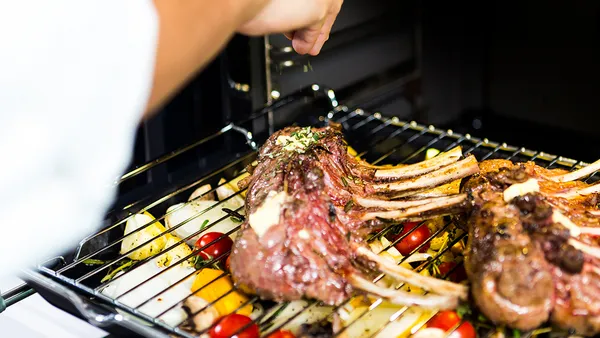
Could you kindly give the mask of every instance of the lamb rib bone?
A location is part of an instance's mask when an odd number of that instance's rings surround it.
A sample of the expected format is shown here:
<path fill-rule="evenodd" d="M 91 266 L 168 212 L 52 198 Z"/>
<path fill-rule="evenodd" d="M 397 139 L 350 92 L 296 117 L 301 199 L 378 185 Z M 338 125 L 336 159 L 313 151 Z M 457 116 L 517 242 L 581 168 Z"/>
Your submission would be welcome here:
<path fill-rule="evenodd" d="M 351 282 L 353 286 L 366 292 L 386 299 L 391 302 L 398 305 L 417 305 L 424 308 L 437 309 L 455 309 L 458 305 L 458 298 L 451 296 L 429 294 L 424 296 L 408 292 L 381 287 L 357 275 L 350 275 L 348 278 Z"/>
<path fill-rule="evenodd" d="M 599 170 L 600 170 L 600 160 L 598 160 L 582 168 L 572 172 L 554 176 L 550 176 L 546 178 L 556 182 L 565 182 L 574 181 L 590 175 Z"/>
<path fill-rule="evenodd" d="M 443 210 L 446 208 L 457 205 L 467 200 L 467 194 L 460 194 L 454 196 L 439 198 L 427 204 L 405 209 L 385 211 L 366 212 L 361 217 L 362 220 L 370 220 L 379 218 L 386 219 L 392 219 L 396 220 L 407 219 L 425 212 L 439 209 Z"/>
<path fill-rule="evenodd" d="M 372 188 L 377 192 L 397 192 L 413 190 L 417 190 L 430 188 L 445 184 L 470 175 L 477 173 L 479 169 L 477 161 L 473 155 L 471 155 L 464 159 L 413 179 L 407 181 L 403 181 L 377 184 L 372 185 Z"/>
<path fill-rule="evenodd" d="M 405 209 L 409 208 L 442 201 L 446 201 L 451 196 L 446 196 L 427 198 L 423 199 L 409 200 L 385 200 L 374 198 L 367 198 L 355 195 L 353 196 L 354 202 L 358 205 L 368 208 L 381 208 L 390 210 L 401 209 Z"/>
<path fill-rule="evenodd" d="M 600 193 L 600 183 L 596 183 L 596 184 L 583 188 L 575 188 L 562 193 L 553 194 L 553 196 L 567 199 L 571 199 L 576 198 L 582 196 L 598 193 Z"/>
<path fill-rule="evenodd" d="M 465 285 L 450 282 L 437 278 L 424 276 L 412 270 L 407 269 L 397 265 L 378 255 L 367 248 L 358 246 L 356 250 L 357 253 L 378 264 L 378 269 L 401 281 L 411 285 L 414 285 L 426 290 L 432 292 L 458 297 L 463 300 L 467 298 L 468 294 L 468 289 Z"/>
<path fill-rule="evenodd" d="M 384 169 L 380 169 L 375 172 L 374 179 L 385 178 L 401 179 L 406 178 L 413 177 L 429 173 L 456 162 L 459 160 L 462 155 L 461 147 L 455 147 L 447 152 L 441 153 L 437 156 L 421 162 L 409 165 Z"/>

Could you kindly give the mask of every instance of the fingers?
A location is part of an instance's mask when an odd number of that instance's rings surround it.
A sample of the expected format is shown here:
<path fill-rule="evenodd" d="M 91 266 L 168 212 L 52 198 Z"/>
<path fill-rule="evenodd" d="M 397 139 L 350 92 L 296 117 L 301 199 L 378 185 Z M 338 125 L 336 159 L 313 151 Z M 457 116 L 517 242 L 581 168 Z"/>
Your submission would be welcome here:
<path fill-rule="evenodd" d="M 343 0 L 334 0 L 331 4 L 324 21 L 318 24 L 303 30 L 301 30 L 292 35 L 292 44 L 297 53 L 302 54 L 307 54 L 315 56 L 319 54 L 324 44 L 329 38 L 332 27 L 340 11 Z"/>
<path fill-rule="evenodd" d="M 299 54 L 303 55 L 309 53 L 319 38 L 321 34 L 321 29 L 323 26 L 323 22 L 321 22 L 300 30 L 299 30 L 294 33 L 292 41 L 292 45 L 295 51 Z"/>
<path fill-rule="evenodd" d="M 331 30 L 336 18 L 337 13 L 333 14 L 329 14 L 326 19 L 321 29 L 321 32 L 319 36 L 310 51 L 309 54 L 314 56 L 319 54 L 324 44 L 329 38 Z"/>

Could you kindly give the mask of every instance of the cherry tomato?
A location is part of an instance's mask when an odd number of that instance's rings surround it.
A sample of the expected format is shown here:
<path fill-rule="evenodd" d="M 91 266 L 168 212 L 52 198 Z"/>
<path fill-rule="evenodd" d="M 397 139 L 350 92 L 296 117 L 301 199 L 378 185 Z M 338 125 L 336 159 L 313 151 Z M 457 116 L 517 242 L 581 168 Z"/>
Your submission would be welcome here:
<path fill-rule="evenodd" d="M 218 257 L 230 251 L 233 244 L 233 242 L 228 236 L 224 236 L 223 238 L 203 249 L 198 255 L 207 260 Z M 218 232 L 210 232 L 203 235 L 195 244 L 196 248 L 202 248 L 225 234 Z M 219 261 L 225 261 L 227 257 L 222 257 Z"/>
<path fill-rule="evenodd" d="M 209 332 L 210 338 L 259 338 L 259 328 L 249 317 L 242 315 L 233 313 L 219 319 L 217 324 Z M 250 323 L 253 323 L 250 325 L 241 332 L 235 333 Z"/>
<path fill-rule="evenodd" d="M 462 281 L 466 279 L 467 278 L 465 268 L 464 270 L 464 265 L 462 265 L 458 267 L 448 276 L 450 280 L 457 283 Z M 446 276 L 447 273 L 454 268 L 457 264 L 458 263 L 452 262 L 442 262 L 438 267 L 440 273 L 440 277 Z"/>
<path fill-rule="evenodd" d="M 446 310 L 444 311 L 440 311 L 427 322 L 426 326 L 432 328 L 438 328 L 446 332 L 450 330 L 462 320 L 455 311 Z M 475 338 L 476 334 L 475 330 L 471 323 L 463 321 L 457 329 L 452 332 L 449 336 L 449 338 Z"/>
<path fill-rule="evenodd" d="M 425 224 L 419 226 L 420 222 L 409 222 L 405 223 L 402 231 L 398 234 L 392 235 L 391 241 L 394 241 L 401 237 L 416 227 L 419 227 L 413 231 L 405 238 L 395 244 L 395 248 L 403 255 L 406 256 L 421 244 L 429 238 L 431 234 L 428 228 Z M 418 252 L 426 252 L 429 248 L 430 245 L 428 241 Z"/>
<path fill-rule="evenodd" d="M 230 257 L 232 256 L 228 256 L 226 260 L 225 265 L 227 271 L 231 271 L 230 264 Z"/>
<path fill-rule="evenodd" d="M 282 330 L 278 330 L 268 336 L 268 338 L 295 338 L 295 337 L 290 331 Z"/>

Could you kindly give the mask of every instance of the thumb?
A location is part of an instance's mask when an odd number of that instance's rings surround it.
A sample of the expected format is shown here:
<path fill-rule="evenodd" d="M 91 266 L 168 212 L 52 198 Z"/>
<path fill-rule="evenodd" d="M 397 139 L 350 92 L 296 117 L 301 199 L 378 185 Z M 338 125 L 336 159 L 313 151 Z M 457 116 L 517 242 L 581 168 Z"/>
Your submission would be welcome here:
<path fill-rule="evenodd" d="M 295 51 L 299 54 L 303 55 L 309 53 L 317 41 L 321 33 L 321 29 L 323 25 L 323 21 L 300 30 L 298 30 L 294 33 L 292 41 L 292 45 Z"/>

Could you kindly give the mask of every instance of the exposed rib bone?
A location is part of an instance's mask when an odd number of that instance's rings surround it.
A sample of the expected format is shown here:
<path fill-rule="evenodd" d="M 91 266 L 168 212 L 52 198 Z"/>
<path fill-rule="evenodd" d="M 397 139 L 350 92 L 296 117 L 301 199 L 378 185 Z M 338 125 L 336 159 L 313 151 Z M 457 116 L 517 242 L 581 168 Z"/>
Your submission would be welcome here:
<path fill-rule="evenodd" d="M 566 199 L 571 199 L 579 197 L 596 193 L 600 193 L 600 183 L 596 183 L 596 184 L 583 188 L 575 188 L 563 193 L 552 194 L 552 196 L 565 198 Z"/>
<path fill-rule="evenodd" d="M 435 197 L 441 197 L 456 194 L 460 192 L 460 180 L 456 180 L 438 187 L 430 189 L 424 190 L 420 192 L 416 192 L 412 191 L 400 193 L 392 197 L 391 199 L 397 199 L 409 196 L 414 199 L 423 199 Z"/>
<path fill-rule="evenodd" d="M 555 209 L 552 216 L 553 221 L 561 224 L 569 230 L 572 237 L 577 237 L 583 234 L 591 235 L 596 236 L 600 236 L 600 228 L 596 227 L 591 227 L 579 226 L 573 222 L 566 216 L 560 212 Z"/>
<path fill-rule="evenodd" d="M 356 288 L 380 297 L 385 298 L 392 303 L 399 305 L 404 305 L 408 306 L 413 305 L 417 305 L 424 308 L 435 309 L 455 309 L 458 305 L 458 297 L 429 294 L 424 296 L 413 293 L 381 287 L 357 275 L 350 275 L 348 278 L 351 284 Z"/>
<path fill-rule="evenodd" d="M 379 270 L 403 282 L 414 285 L 431 292 L 459 297 L 461 299 L 466 299 L 468 295 L 468 288 L 464 285 L 455 283 L 432 277 L 422 275 L 416 272 L 395 264 L 388 260 L 376 254 L 367 248 L 363 247 L 357 247 L 356 252 L 374 262 L 377 263 Z"/>
<path fill-rule="evenodd" d="M 567 242 L 570 244 L 575 248 L 585 253 L 597 258 L 600 258 L 600 248 L 594 247 L 586 244 L 574 239 L 571 239 Z"/>
<path fill-rule="evenodd" d="M 397 201 L 391 201 L 374 198 L 366 198 L 358 196 L 353 197 L 355 203 L 358 205 L 369 208 L 381 208 L 391 210 L 405 209 L 408 208 L 436 202 L 443 201 L 449 198 L 448 196 L 437 197 L 424 199 L 415 200 Z"/>
<path fill-rule="evenodd" d="M 418 176 L 431 172 L 458 161 L 462 155 L 461 146 L 453 148 L 449 151 L 427 160 L 410 165 L 386 169 L 377 170 L 374 175 L 375 179 L 380 178 L 389 178 L 400 179 Z"/>
<path fill-rule="evenodd" d="M 598 160 L 587 166 L 572 172 L 560 175 L 546 177 L 549 179 L 556 182 L 567 182 L 576 180 L 590 175 L 599 170 L 600 170 L 600 160 Z"/>
<path fill-rule="evenodd" d="M 479 168 L 477 161 L 473 155 L 470 156 L 460 161 L 416 178 L 405 181 L 378 184 L 374 184 L 372 187 L 378 192 L 395 191 L 402 191 L 424 189 L 441 185 L 479 172 Z"/>
<path fill-rule="evenodd" d="M 465 201 L 468 196 L 465 194 L 455 195 L 455 196 L 440 198 L 431 203 L 401 210 L 373 212 L 368 212 L 362 215 L 361 220 L 369 220 L 378 218 L 389 219 L 402 219 L 421 214 L 422 213 L 438 209 L 442 209 L 457 205 Z"/>

